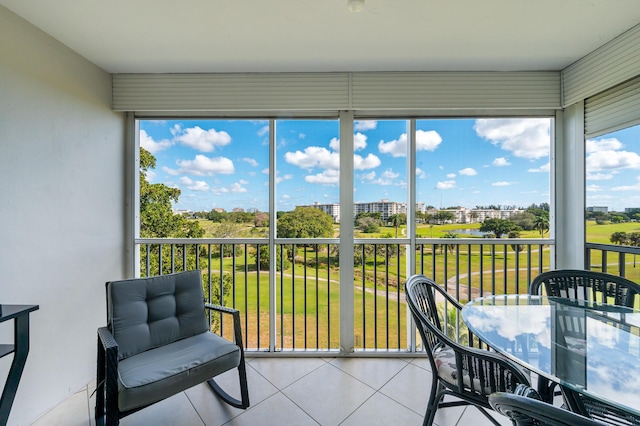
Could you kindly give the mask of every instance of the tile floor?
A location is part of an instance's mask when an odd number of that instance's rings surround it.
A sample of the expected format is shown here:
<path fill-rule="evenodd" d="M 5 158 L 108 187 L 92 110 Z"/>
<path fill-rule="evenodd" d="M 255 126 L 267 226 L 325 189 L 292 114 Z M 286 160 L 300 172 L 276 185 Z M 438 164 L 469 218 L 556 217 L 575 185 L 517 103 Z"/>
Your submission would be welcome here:
<path fill-rule="evenodd" d="M 430 368 L 427 359 L 369 358 L 251 358 L 246 361 L 251 405 L 247 410 L 235 409 L 220 402 L 205 384 L 197 386 L 127 417 L 120 422 L 122 426 L 151 425 L 157 426 L 278 425 L 341 425 L 345 426 L 364 425 L 421 425 L 428 398 L 431 380 Z M 93 383 L 69 398 L 33 424 L 37 426 L 94 426 L 93 412 L 95 400 Z M 456 407 L 438 410 L 435 421 L 438 426 L 490 426 L 490 422 L 473 407 Z M 238 389 L 236 375 L 225 373 L 218 381 L 232 392 Z M 504 425 L 512 424 L 507 419 L 496 414 L 496 418 Z"/>

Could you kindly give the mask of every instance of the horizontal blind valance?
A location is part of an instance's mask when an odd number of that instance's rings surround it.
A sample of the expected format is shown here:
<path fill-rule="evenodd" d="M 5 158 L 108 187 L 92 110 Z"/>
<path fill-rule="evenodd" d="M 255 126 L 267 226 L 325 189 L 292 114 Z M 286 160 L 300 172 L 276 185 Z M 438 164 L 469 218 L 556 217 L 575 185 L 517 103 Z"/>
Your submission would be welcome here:
<path fill-rule="evenodd" d="M 568 67 L 562 71 L 563 97 L 562 105 L 565 107 L 588 98 L 640 75 L 640 25 L 637 25 Z"/>
<path fill-rule="evenodd" d="M 374 110 L 519 109 L 560 109 L 560 72 L 369 72 L 363 73 L 305 73 L 199 74 L 113 74 L 113 109 L 117 111 L 146 111 L 150 112 L 211 111 L 307 111 Z"/>
<path fill-rule="evenodd" d="M 640 76 L 585 100 L 585 137 L 591 138 L 638 124 L 640 124 Z"/>

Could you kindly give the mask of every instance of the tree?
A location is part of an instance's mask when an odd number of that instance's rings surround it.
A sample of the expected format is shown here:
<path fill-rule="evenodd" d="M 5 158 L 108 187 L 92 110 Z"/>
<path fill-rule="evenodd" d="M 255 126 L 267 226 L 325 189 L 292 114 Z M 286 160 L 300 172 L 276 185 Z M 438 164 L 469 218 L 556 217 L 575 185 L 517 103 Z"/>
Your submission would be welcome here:
<path fill-rule="evenodd" d="M 269 214 L 264 212 L 259 212 L 259 211 L 255 213 L 254 220 L 254 226 L 257 227 L 265 227 L 269 225 Z"/>
<path fill-rule="evenodd" d="M 328 238 L 333 237 L 333 218 L 319 209 L 312 207 L 297 207 L 292 211 L 284 213 L 277 221 L 277 236 L 280 238 Z"/>
<path fill-rule="evenodd" d="M 357 220 L 357 225 L 359 230 L 365 233 L 375 233 L 379 232 L 379 221 L 372 217 L 367 216 L 361 217 Z"/>
<path fill-rule="evenodd" d="M 172 213 L 173 203 L 178 201 L 181 193 L 179 189 L 169 187 L 161 183 L 152 184 L 147 181 L 146 173 L 155 168 L 156 164 L 156 158 L 141 146 L 140 151 L 140 236 L 144 238 L 166 238 L 170 237 L 181 238 L 200 238 L 204 236 L 204 231 L 197 222 L 189 220 L 181 215 Z"/>
<path fill-rule="evenodd" d="M 544 233 L 549 230 L 550 225 L 549 223 L 549 219 L 548 212 L 544 212 L 539 215 L 536 216 L 534 223 L 534 229 L 538 230 L 540 232 L 541 238 L 544 238 Z"/>
<path fill-rule="evenodd" d="M 514 238 L 520 238 L 521 234 L 518 230 L 513 230 L 508 233 L 508 238 L 516 239 Z M 518 253 L 524 249 L 523 245 L 517 244 L 511 244 L 512 249 L 517 253 Z"/>
<path fill-rule="evenodd" d="M 481 225 L 479 229 L 482 232 L 489 232 L 494 234 L 497 238 L 501 238 L 502 235 L 510 232 L 511 231 L 518 230 L 518 226 L 513 222 L 506 219 L 493 218 L 489 219 L 486 219 Z"/>
<path fill-rule="evenodd" d="M 398 228 L 402 225 L 406 224 L 406 214 L 402 213 L 398 214 L 395 214 L 389 217 L 389 221 L 395 229 L 395 236 L 397 239 L 398 235 Z"/>
<path fill-rule="evenodd" d="M 629 243 L 629 238 L 626 232 L 615 232 L 611 234 L 610 238 L 610 242 L 614 244 L 623 245 L 628 245 Z"/>
<path fill-rule="evenodd" d="M 524 230 L 531 230 L 535 229 L 536 216 L 532 213 L 528 211 L 524 211 L 519 213 L 516 213 L 510 216 L 509 220 L 513 222 L 517 225 Z"/>
<path fill-rule="evenodd" d="M 460 238 L 460 236 L 452 231 L 449 231 L 443 235 L 442 238 L 455 239 Z M 453 253 L 453 252 L 455 248 L 455 244 L 448 244 L 447 246 L 449 253 Z"/>

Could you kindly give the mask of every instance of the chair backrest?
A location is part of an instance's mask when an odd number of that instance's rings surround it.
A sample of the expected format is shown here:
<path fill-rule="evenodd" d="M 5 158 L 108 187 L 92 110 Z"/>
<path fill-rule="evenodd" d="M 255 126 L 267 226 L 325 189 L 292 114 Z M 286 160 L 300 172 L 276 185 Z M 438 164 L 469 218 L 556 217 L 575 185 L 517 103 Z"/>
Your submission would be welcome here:
<path fill-rule="evenodd" d="M 564 269 L 549 271 L 541 274 L 533 279 L 529 288 L 529 294 L 536 295 L 541 294 L 543 285 L 547 296 L 561 297 L 587 300 L 604 304 L 611 304 L 631 307 L 640 305 L 640 285 L 623 277 L 605 273 L 583 270 Z"/>
<path fill-rule="evenodd" d="M 448 337 L 438 314 L 435 291 L 440 289 L 437 283 L 425 276 L 421 275 L 414 275 L 409 278 L 405 285 L 405 291 L 408 305 L 411 311 L 426 349 L 429 354 L 438 347 L 446 344 L 450 345 L 454 344 Z"/>
<path fill-rule="evenodd" d="M 523 389 L 527 388 L 520 384 L 514 393 L 499 392 L 489 395 L 489 403 L 494 410 L 510 418 L 515 426 L 590 426 L 603 425 L 601 423 L 559 407 L 550 404 L 537 399 L 533 396 L 537 393 L 528 387 L 527 392 L 523 394 Z"/>
<path fill-rule="evenodd" d="M 107 324 L 119 346 L 118 358 L 123 359 L 153 348 L 165 345 L 181 339 L 208 331 L 200 271 L 196 270 L 154 277 L 106 282 L 107 304 Z"/>

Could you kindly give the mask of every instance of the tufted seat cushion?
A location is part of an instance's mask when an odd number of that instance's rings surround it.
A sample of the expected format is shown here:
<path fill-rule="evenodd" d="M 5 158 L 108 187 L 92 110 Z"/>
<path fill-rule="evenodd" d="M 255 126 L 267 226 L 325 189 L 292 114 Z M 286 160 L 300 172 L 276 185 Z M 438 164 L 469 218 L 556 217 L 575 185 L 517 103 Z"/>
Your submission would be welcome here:
<path fill-rule="evenodd" d="M 240 351 L 239 347 L 213 333 L 206 332 L 137 354 L 119 362 L 118 369 L 118 405 L 121 411 L 137 408 L 167 397 L 203 382 L 223 372 L 238 366 L 240 359 Z"/>

